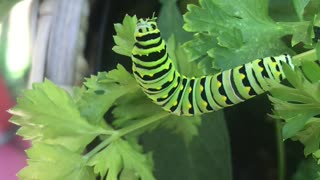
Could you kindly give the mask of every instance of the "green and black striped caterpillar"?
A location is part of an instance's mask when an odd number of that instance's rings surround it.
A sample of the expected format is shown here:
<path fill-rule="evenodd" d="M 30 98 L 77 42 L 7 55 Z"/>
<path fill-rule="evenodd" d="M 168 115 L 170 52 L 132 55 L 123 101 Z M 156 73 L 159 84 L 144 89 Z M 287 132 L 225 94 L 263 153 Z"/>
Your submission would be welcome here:
<path fill-rule="evenodd" d="M 132 52 L 133 70 L 134 76 L 144 92 L 152 101 L 161 106 L 165 110 L 177 115 L 184 115 L 189 116 L 202 114 L 207 112 L 216 111 L 236 104 L 263 93 L 269 89 L 266 78 L 272 79 L 279 82 L 285 78 L 282 69 L 282 64 L 287 63 L 293 68 L 291 58 L 287 53 L 276 57 L 269 57 L 255 60 L 251 62 L 219 73 L 214 75 L 190 78 L 180 74 L 175 67 L 167 52 L 165 41 L 160 37 L 160 32 L 154 19 L 148 19 L 146 20 L 140 19 L 137 24 L 135 35 L 135 44 Z"/>

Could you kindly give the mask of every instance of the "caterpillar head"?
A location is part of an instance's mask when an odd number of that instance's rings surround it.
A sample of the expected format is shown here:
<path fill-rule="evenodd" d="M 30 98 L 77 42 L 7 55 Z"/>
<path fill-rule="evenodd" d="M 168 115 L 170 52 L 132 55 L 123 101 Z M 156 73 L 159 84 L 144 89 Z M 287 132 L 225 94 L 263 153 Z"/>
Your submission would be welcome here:
<path fill-rule="evenodd" d="M 146 35 L 149 34 L 159 33 L 160 32 L 157 26 L 156 19 L 154 18 L 150 19 L 139 19 L 137 23 L 137 25 L 135 31 L 135 37 L 141 37 Z"/>

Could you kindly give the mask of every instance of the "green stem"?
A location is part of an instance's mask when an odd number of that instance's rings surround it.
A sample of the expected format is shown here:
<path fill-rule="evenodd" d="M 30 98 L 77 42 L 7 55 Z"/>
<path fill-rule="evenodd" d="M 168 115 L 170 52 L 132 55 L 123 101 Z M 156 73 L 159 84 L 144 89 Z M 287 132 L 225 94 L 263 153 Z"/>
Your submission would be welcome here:
<path fill-rule="evenodd" d="M 317 54 L 316 49 L 311 49 L 313 50 L 310 50 L 300 54 L 298 54 L 292 57 L 292 61 L 294 65 L 296 65 L 300 66 L 302 61 L 315 61 L 319 59 L 317 56 Z"/>
<path fill-rule="evenodd" d="M 102 149 L 108 145 L 115 140 L 119 138 L 118 136 L 119 132 L 117 131 L 115 131 L 113 135 L 112 135 L 108 138 L 102 142 L 92 150 L 82 157 L 87 160 L 88 160 L 94 155 Z"/>
<path fill-rule="evenodd" d="M 170 114 L 166 112 L 162 112 L 152 116 L 151 116 L 140 121 L 136 123 L 124 128 L 114 132 L 113 134 L 102 142 L 92 150 L 85 155 L 84 154 L 84 158 L 88 160 L 89 159 L 98 152 L 107 146 L 114 141 L 134 131 L 142 128 L 160 120 L 165 117 L 169 116 Z"/>
<path fill-rule="evenodd" d="M 283 143 L 282 131 L 281 122 L 278 120 L 277 119 L 275 123 L 276 133 L 277 142 L 278 158 L 278 180 L 284 180 L 285 178 L 286 167 L 285 158 L 284 141 Z"/>
<path fill-rule="evenodd" d="M 119 131 L 119 136 L 121 137 L 134 131 L 141 128 L 149 125 L 160 120 L 161 119 L 170 115 L 170 113 L 162 111 L 162 112 L 159 113 L 153 116 L 151 116 L 136 123 L 130 126 L 124 128 Z"/>

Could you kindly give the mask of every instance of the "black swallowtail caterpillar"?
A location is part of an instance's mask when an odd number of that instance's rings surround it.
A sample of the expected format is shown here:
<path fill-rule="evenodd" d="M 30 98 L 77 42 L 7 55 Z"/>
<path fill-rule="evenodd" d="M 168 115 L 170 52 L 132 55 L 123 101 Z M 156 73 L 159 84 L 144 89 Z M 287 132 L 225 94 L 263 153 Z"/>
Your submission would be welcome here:
<path fill-rule="evenodd" d="M 285 54 L 275 57 L 269 57 L 255 60 L 246 64 L 224 71 L 214 75 L 190 78 L 180 74 L 175 67 L 167 52 L 165 41 L 160 37 L 160 32 L 154 19 L 148 19 L 146 20 L 140 19 L 137 24 L 135 35 L 135 44 L 132 52 L 133 70 L 134 76 L 144 92 L 152 101 L 161 106 L 165 110 L 177 115 L 184 115 L 189 116 L 201 114 L 208 112 L 214 111 L 237 104 L 255 96 L 263 93 L 269 89 L 266 78 L 272 79 L 279 82 L 285 78 L 282 69 L 282 64 L 287 63 L 293 68 L 290 55 Z"/>

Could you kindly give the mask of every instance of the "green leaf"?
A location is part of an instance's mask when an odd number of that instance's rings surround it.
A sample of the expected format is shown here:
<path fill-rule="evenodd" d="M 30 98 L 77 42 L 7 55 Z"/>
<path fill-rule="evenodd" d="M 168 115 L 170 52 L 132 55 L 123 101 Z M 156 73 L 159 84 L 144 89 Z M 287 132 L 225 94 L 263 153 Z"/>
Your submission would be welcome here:
<path fill-rule="evenodd" d="M 129 94 L 120 99 L 116 102 L 116 106 L 112 112 L 113 116 L 115 117 L 115 121 L 113 123 L 114 126 L 118 128 L 129 126 L 130 124 L 134 124 L 138 121 L 147 117 L 149 117 L 160 112 L 164 111 L 161 107 L 152 102 L 141 90 L 140 90 L 133 94 Z"/>
<path fill-rule="evenodd" d="M 283 128 L 282 133 L 284 139 L 293 138 L 291 137 L 295 138 L 295 137 L 298 133 L 299 132 L 304 128 L 305 124 L 308 120 L 308 119 L 312 117 L 312 115 L 306 114 L 300 114 L 290 119 L 287 119 L 287 122 Z"/>
<path fill-rule="evenodd" d="M 318 0 L 309 0 L 309 2 L 307 6 L 305 7 L 304 12 L 304 19 L 311 19 L 313 18 L 315 14 L 319 13 L 320 7 L 320 1 Z"/>
<path fill-rule="evenodd" d="M 188 62 L 187 52 L 186 52 L 184 48 L 180 46 L 180 44 L 175 37 L 175 35 L 172 35 L 168 40 L 166 45 L 167 45 L 168 52 L 172 60 L 175 64 L 178 71 L 179 72 L 184 75 L 189 77 L 193 77 L 197 76 L 198 77 L 202 75 L 204 75 L 203 74 L 196 64 L 192 62 Z"/>
<path fill-rule="evenodd" d="M 302 62 L 302 64 L 301 68 L 304 75 L 310 82 L 315 83 L 320 80 L 320 66 L 315 62 L 305 61 L 307 62 Z"/>
<path fill-rule="evenodd" d="M 283 70 L 287 79 L 292 86 L 297 88 L 300 89 L 303 85 L 303 81 L 304 81 L 302 76 L 301 75 L 300 73 L 299 75 L 299 71 L 296 71 L 292 70 L 292 69 L 289 65 L 285 64 L 283 66 Z"/>
<path fill-rule="evenodd" d="M 186 41 L 186 40 L 190 40 L 192 36 L 192 34 L 187 32 L 182 29 L 183 23 L 183 19 L 179 10 L 176 3 L 177 0 L 161 0 L 162 5 L 161 10 L 158 17 L 158 26 L 161 31 L 161 35 L 163 39 L 167 40 L 173 35 L 175 36 L 176 40 L 178 43 L 182 43 Z"/>
<path fill-rule="evenodd" d="M 22 136 L 26 139 L 33 140 L 33 142 L 41 141 L 43 142 L 59 144 L 75 151 L 82 151 L 87 144 L 99 134 L 104 134 L 105 130 L 100 127 L 92 125 L 85 119 L 81 116 L 76 104 L 69 94 L 64 90 L 55 85 L 48 80 L 46 80 L 42 83 L 33 84 L 33 89 L 25 91 L 22 97 L 18 98 L 16 106 L 10 109 L 10 113 L 14 115 L 10 121 L 20 126 L 17 134 Z"/>
<path fill-rule="evenodd" d="M 118 24 L 114 24 L 115 30 L 117 34 L 116 36 L 113 36 L 114 40 L 116 45 L 112 48 L 112 50 L 119 54 L 131 57 L 131 52 L 133 48 L 135 40 L 134 39 L 134 34 L 136 26 L 137 21 L 137 17 L 135 16 L 132 17 L 128 15 L 126 15 L 122 23 L 123 24 L 116 23 Z"/>
<path fill-rule="evenodd" d="M 294 3 L 295 10 L 301 22 L 303 19 L 303 15 L 305 7 L 306 7 L 310 0 L 293 0 L 293 5 Z"/>
<path fill-rule="evenodd" d="M 92 167 L 87 166 L 85 161 L 80 155 L 69 150 L 62 146 L 56 145 L 50 145 L 41 143 L 37 143 L 32 145 L 34 146 L 26 151 L 29 158 L 28 161 L 28 166 L 21 170 L 18 174 L 19 179 L 31 180 L 44 180 L 42 179 L 53 180 L 61 179 L 68 180 L 94 180 L 96 179 L 94 175 Z"/>
<path fill-rule="evenodd" d="M 316 106 L 319 101 L 320 101 L 320 97 L 317 96 L 320 92 L 318 83 L 311 83 L 304 77 L 299 69 L 296 69 L 294 72 L 288 65 L 284 64 L 283 69 L 285 73 L 286 77 L 291 84 L 292 84 L 293 88 L 291 87 L 282 85 L 274 81 L 270 81 L 270 83 L 273 88 L 271 92 L 271 94 L 276 96 L 279 99 L 286 101 L 299 108 L 299 106 L 304 104 L 308 104 L 312 105 L 310 107 Z M 290 103 L 293 102 L 295 103 Z"/>
<path fill-rule="evenodd" d="M 153 168 L 152 162 L 150 156 L 141 153 L 132 148 L 132 146 L 127 142 L 123 140 L 118 140 L 113 142 L 106 148 L 94 156 L 88 163 L 90 166 L 94 166 L 94 172 L 101 175 L 102 178 L 106 175 L 106 180 L 117 180 L 119 175 L 122 171 L 129 171 L 131 170 L 135 172 L 134 174 L 138 179 L 139 177 L 143 180 L 151 180 L 155 179 L 152 173 L 152 166 Z M 134 178 L 133 176 L 129 179 Z"/>
<path fill-rule="evenodd" d="M 284 52 L 292 52 L 281 39 L 285 35 L 300 33 L 299 29 L 308 27 L 309 23 L 281 23 L 273 21 L 268 15 L 268 0 L 249 0 L 245 1 L 239 0 L 199 0 L 199 6 L 193 5 L 188 5 L 188 11 L 184 16 L 186 24 L 184 26 L 185 30 L 197 33 L 193 40 L 187 42 L 185 46 L 189 53 L 188 54 L 191 60 L 204 65 L 213 64 L 205 68 L 208 73 L 214 68 L 224 70 L 232 68 L 238 65 L 246 63 L 255 59 L 272 55 L 282 54 Z M 199 44 L 205 47 L 198 47 Z"/>
<path fill-rule="evenodd" d="M 107 73 L 100 73 L 96 76 L 90 76 L 92 77 L 86 80 L 85 85 L 88 89 L 82 94 L 81 98 L 78 103 L 79 108 L 82 116 L 87 118 L 91 123 L 95 124 L 99 124 L 103 119 L 104 114 L 106 113 L 117 99 L 126 94 L 134 93 L 138 89 L 138 85 L 132 75 L 128 73 L 122 65 L 118 64 L 117 68 Z"/>
<path fill-rule="evenodd" d="M 318 58 L 320 58 L 320 43 L 317 43 L 315 48 L 316 50 L 317 59 Z"/>
<path fill-rule="evenodd" d="M 309 159 L 302 160 L 299 164 L 296 171 L 293 176 L 292 180 L 319 180 L 320 177 L 318 171 L 319 173 L 320 166 L 318 165 L 317 164 L 315 160 L 311 158 L 307 158 Z"/>
<path fill-rule="evenodd" d="M 163 126 L 168 129 L 173 130 L 173 132 L 183 138 L 185 144 L 189 145 L 193 139 L 199 135 L 199 131 L 198 129 L 201 124 L 201 120 L 202 120 L 200 116 L 190 117 L 180 117 L 172 115 L 173 116 L 168 117 L 166 121 L 163 122 L 162 126 Z"/>
<path fill-rule="evenodd" d="M 242 47 L 243 43 L 243 39 L 242 34 L 240 30 L 236 28 L 235 27 L 232 31 L 228 32 L 221 32 L 221 34 L 218 38 L 217 36 L 218 43 L 221 47 L 225 47 L 229 49 L 233 49 L 235 50 Z"/>
<path fill-rule="evenodd" d="M 308 22 L 303 21 L 303 22 L 296 23 L 295 28 L 297 32 L 298 33 L 294 33 L 291 40 L 291 46 L 294 46 L 301 42 L 309 46 L 312 46 L 313 41 L 312 40 L 313 36 L 314 38 L 313 25 L 314 25 L 312 21 Z M 289 26 L 288 28 L 290 28 Z"/>
<path fill-rule="evenodd" d="M 122 159 L 117 150 L 116 146 L 113 144 L 117 142 L 114 142 L 108 147 L 103 150 L 93 157 L 88 163 L 88 165 L 93 166 L 94 166 L 94 170 L 95 174 L 99 175 L 104 178 L 107 173 L 108 173 L 107 177 L 105 178 L 108 180 L 116 180 L 120 172 L 123 165 Z"/>
<path fill-rule="evenodd" d="M 232 173 L 230 151 L 230 143 L 222 110 L 214 113 L 204 115 L 202 123 L 199 129 L 199 135 L 193 138 L 191 142 L 187 144 L 178 136 L 165 129 L 158 129 L 150 133 L 147 133 L 142 136 L 142 141 L 146 151 L 153 151 L 155 171 L 156 178 L 160 180 L 175 180 L 179 179 L 198 180 L 212 179 L 231 180 L 232 178 Z"/>
<path fill-rule="evenodd" d="M 317 151 L 320 147 L 320 118 L 310 118 L 303 129 L 298 133 L 297 133 L 295 138 L 305 145 L 304 154 L 307 155 L 308 155 Z"/>
<path fill-rule="evenodd" d="M 294 72 L 288 65 L 284 65 L 283 69 L 286 76 L 288 80 L 293 87 L 284 86 L 279 84 L 275 82 L 271 83 L 274 88 L 270 91 L 273 97 L 270 97 L 270 99 L 273 103 L 274 107 L 274 112 L 277 118 L 282 119 L 285 121 L 283 128 L 283 139 L 291 138 L 294 140 L 298 140 L 305 145 L 305 155 L 312 153 L 319 149 L 320 138 L 318 137 L 320 133 L 319 125 L 315 122 L 314 116 L 318 116 L 320 113 L 320 86 L 319 81 L 312 83 L 310 83 L 298 68 Z"/>
<path fill-rule="evenodd" d="M 161 0 L 162 5 L 161 10 L 158 19 L 158 26 L 161 31 L 162 38 L 166 40 L 167 50 L 171 58 L 175 64 L 178 71 L 184 75 L 191 76 L 202 75 L 198 72 L 201 72 L 200 69 L 198 71 L 195 63 L 185 63 L 189 61 L 185 51 L 181 46 L 181 44 L 191 39 L 192 38 L 191 33 L 184 31 L 182 27 L 183 25 L 183 18 L 178 8 L 175 0 Z"/>
<path fill-rule="evenodd" d="M 320 165 L 320 149 L 319 149 L 312 154 L 315 159 L 317 160 L 317 164 Z M 320 173 L 318 173 L 319 175 L 320 178 Z"/>
<path fill-rule="evenodd" d="M 183 44 L 184 49 L 186 52 L 185 56 L 187 56 L 190 62 L 198 62 L 198 65 L 199 69 L 203 69 L 204 73 L 208 74 L 210 73 L 214 74 L 212 67 L 214 66 L 214 62 L 213 62 L 211 57 L 208 56 L 209 51 L 212 49 L 212 45 L 218 43 L 217 39 L 214 36 L 202 33 L 199 33 L 195 34 L 194 39 Z M 192 63 L 187 63 L 190 64 Z"/>

